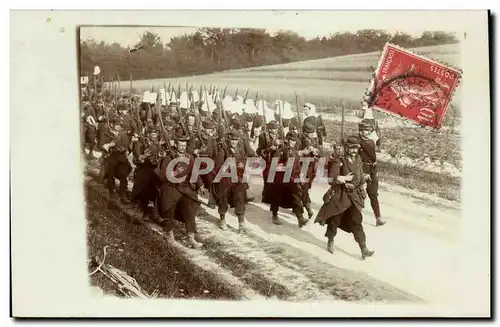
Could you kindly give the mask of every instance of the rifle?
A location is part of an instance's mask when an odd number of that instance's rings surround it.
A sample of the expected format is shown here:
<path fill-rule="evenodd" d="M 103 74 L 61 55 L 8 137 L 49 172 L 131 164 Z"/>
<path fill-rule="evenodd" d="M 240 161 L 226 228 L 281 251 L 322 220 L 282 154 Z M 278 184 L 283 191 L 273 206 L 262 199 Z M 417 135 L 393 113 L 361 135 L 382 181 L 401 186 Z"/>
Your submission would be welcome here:
<path fill-rule="evenodd" d="M 262 103 L 263 119 L 263 129 L 266 140 L 266 144 L 269 143 L 268 133 L 267 128 L 266 113 L 266 109 L 264 104 L 263 95 L 261 98 Z"/>
<path fill-rule="evenodd" d="M 165 128 L 161 114 L 159 108 L 157 108 L 159 116 L 160 123 L 162 132 L 163 139 L 165 140 L 165 143 L 169 152 L 169 153 L 173 154 L 174 153 L 169 141 L 167 137 L 168 133 Z"/>
<path fill-rule="evenodd" d="M 300 139 L 302 135 L 302 123 L 300 113 L 299 101 L 297 92 L 295 92 L 296 103 L 297 109 L 296 107 L 297 113 L 297 127 L 299 135 Z"/>
<path fill-rule="evenodd" d="M 225 85 L 221 99 L 222 101 L 224 99 L 226 95 L 227 85 Z"/>
<path fill-rule="evenodd" d="M 237 98 L 239 89 L 237 88 L 234 96 L 233 99 L 236 99 Z"/>
<path fill-rule="evenodd" d="M 279 117 L 280 128 L 280 132 L 281 144 L 283 144 L 285 138 L 284 133 L 284 129 L 282 119 L 282 112 L 280 96 L 278 98 Z"/>
<path fill-rule="evenodd" d="M 248 95 L 249 90 L 248 87 L 244 97 L 243 103 L 247 103 L 246 102 Z"/>
<path fill-rule="evenodd" d="M 222 120 L 223 109 L 222 111 L 222 107 L 219 103 L 218 108 L 218 142 L 217 142 L 220 148 L 226 153 L 228 153 L 227 144 L 225 138 L 224 127 L 223 129 L 221 118 Z"/>
<path fill-rule="evenodd" d="M 258 97 L 259 93 L 257 92 L 254 100 L 254 104 L 257 105 Z"/>
<path fill-rule="evenodd" d="M 195 116 L 197 127 L 196 126 L 197 132 L 197 136 L 200 143 L 200 148 L 201 146 L 201 139 L 202 141 L 201 134 L 201 120 L 199 116 L 199 111 L 197 110 L 195 110 Z M 195 141 L 195 145 L 196 147 L 196 143 Z"/>
<path fill-rule="evenodd" d="M 129 89 L 130 97 L 132 97 L 132 82 L 133 84 L 132 80 L 133 82 L 132 77 L 132 76 L 130 73 L 130 85 Z"/>
<path fill-rule="evenodd" d="M 207 109 L 209 116 L 210 118 L 212 114 L 211 111 L 208 101 L 208 93 L 206 92 L 206 88 L 204 93 Z"/>
<path fill-rule="evenodd" d="M 118 73 L 117 76 L 117 88 L 118 92 L 120 95 L 121 98 L 121 86 L 120 77 Z"/>

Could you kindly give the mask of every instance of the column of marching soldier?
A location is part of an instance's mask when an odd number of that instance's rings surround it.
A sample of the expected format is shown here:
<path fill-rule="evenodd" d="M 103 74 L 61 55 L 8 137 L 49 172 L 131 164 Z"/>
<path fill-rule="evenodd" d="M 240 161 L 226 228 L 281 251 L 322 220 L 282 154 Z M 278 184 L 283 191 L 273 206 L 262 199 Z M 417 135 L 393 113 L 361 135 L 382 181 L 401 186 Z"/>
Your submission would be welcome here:
<path fill-rule="evenodd" d="M 330 147 L 324 146 L 326 131 L 322 118 L 315 111 L 315 105 L 308 103 L 303 105 L 302 119 L 292 113 L 289 103 L 278 100 L 274 104 L 275 110 L 268 107 L 267 101 L 217 96 L 205 102 L 202 97 L 183 106 L 172 93 L 163 103 L 148 99 L 146 93 L 141 101 L 138 97 L 126 94 L 114 98 L 100 93 L 97 97 L 87 93 L 82 97 L 82 146 L 87 159 L 94 160 L 93 149 L 102 152 L 100 178 L 108 187 L 110 198 L 128 205 L 137 205 L 144 214 L 143 219 L 152 220 L 164 227 L 170 240 L 174 242 L 173 219 L 184 222 L 187 233 L 189 245 L 196 248 L 204 246 L 196 229 L 196 216 L 201 203 L 198 197 L 199 192 L 208 197 L 208 207 L 218 208 L 220 229 L 226 229 L 226 214 L 230 206 L 238 218 L 240 234 L 250 231 L 245 223 L 246 205 L 255 200 L 246 195 L 250 185 L 241 177 L 248 157 L 260 156 L 267 164 L 262 174 L 264 183 L 261 202 L 270 205 L 272 223 L 280 225 L 284 222 L 278 217 L 279 208 L 291 208 L 301 229 L 315 215 L 311 208 L 310 189 L 318 171 L 319 158 L 326 157 L 324 170 L 329 178 L 330 187 L 323 197 L 323 204 L 316 216 L 315 222 L 326 226 L 327 250 L 334 253 L 334 238 L 338 228 L 352 234 L 360 247 L 362 258 L 370 257 L 375 252 L 368 249 L 362 223 L 362 209 L 367 194 L 375 215 L 377 227 L 386 223 L 381 218 L 378 200 L 378 185 L 376 159 L 376 147 L 380 141 L 380 131 L 373 117 L 364 118 L 359 124 L 359 134 L 347 136 L 340 144 Z M 190 182 L 195 157 L 206 157 L 214 160 L 214 169 Z M 213 183 L 215 177 L 228 157 L 235 157 L 238 181 L 225 177 Z M 300 182 L 283 183 L 284 172 L 281 168 L 290 158 L 294 158 L 291 181 L 298 177 Z M 177 183 L 166 177 L 168 164 L 181 156 L 190 163 L 178 162 L 172 172 L 175 178 L 186 177 L 183 182 Z M 268 179 L 273 158 L 279 163 L 271 183 Z M 307 169 L 302 170 L 300 158 L 311 157 Z M 127 180 L 133 171 L 133 188 L 130 194 L 127 188 Z M 117 193 L 115 180 L 120 181 Z M 302 176 L 301 171 L 307 171 L 307 176 Z"/>

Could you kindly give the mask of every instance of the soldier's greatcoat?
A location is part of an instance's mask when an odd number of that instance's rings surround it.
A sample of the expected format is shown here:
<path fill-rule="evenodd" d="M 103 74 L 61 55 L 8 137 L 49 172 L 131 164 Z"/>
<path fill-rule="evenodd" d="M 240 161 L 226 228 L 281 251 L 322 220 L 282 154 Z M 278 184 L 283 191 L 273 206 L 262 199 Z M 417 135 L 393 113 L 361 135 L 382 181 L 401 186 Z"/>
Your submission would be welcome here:
<path fill-rule="evenodd" d="M 188 153 L 174 153 L 168 154 L 162 161 L 159 168 L 159 172 L 161 184 L 158 197 L 158 209 L 160 216 L 165 220 L 166 230 L 173 230 L 173 219 L 186 223 L 186 229 L 188 233 L 196 233 L 196 225 L 195 218 L 201 203 L 198 197 L 197 190 L 201 187 L 202 182 L 199 176 L 192 184 L 190 181 L 194 164 L 194 157 Z M 180 162 L 174 165 L 172 170 L 168 172 L 167 167 L 171 161 L 179 157 L 185 157 L 189 163 L 187 164 Z M 177 178 L 184 178 L 183 182 L 174 182 L 167 178 L 167 172 Z"/>
<path fill-rule="evenodd" d="M 328 165 L 328 177 L 331 178 L 331 187 L 324 196 L 324 203 L 320 209 L 315 220 L 318 223 L 323 223 L 334 217 L 338 216 L 344 213 L 349 209 L 354 209 L 361 213 L 366 195 L 365 191 L 362 188 L 365 182 L 361 159 L 357 155 L 352 161 L 346 156 L 339 158 L 331 159 Z M 348 223 L 350 218 L 362 219 L 361 215 L 354 217 L 351 215 L 343 215 L 340 220 L 338 227 L 347 232 L 352 232 L 351 224 Z M 337 180 L 337 176 L 344 176 L 349 174 L 351 171 L 354 175 L 353 180 L 347 183 L 353 184 L 351 190 L 345 184 L 340 184 Z M 361 220 L 355 223 L 361 224 Z"/>
<path fill-rule="evenodd" d="M 225 214 L 229 207 L 235 208 L 235 214 L 237 215 L 245 213 L 245 194 L 247 187 L 246 183 L 242 183 L 244 169 L 237 168 L 237 174 L 238 178 L 235 183 L 230 177 L 223 177 L 216 185 L 214 184 L 216 202 L 219 208 L 219 214 Z M 218 174 L 227 158 L 234 158 L 237 167 L 240 163 L 245 166 L 247 157 L 245 153 L 244 146 L 239 142 L 235 149 L 229 147 L 219 149 L 219 150 L 215 158 L 215 170 Z"/>

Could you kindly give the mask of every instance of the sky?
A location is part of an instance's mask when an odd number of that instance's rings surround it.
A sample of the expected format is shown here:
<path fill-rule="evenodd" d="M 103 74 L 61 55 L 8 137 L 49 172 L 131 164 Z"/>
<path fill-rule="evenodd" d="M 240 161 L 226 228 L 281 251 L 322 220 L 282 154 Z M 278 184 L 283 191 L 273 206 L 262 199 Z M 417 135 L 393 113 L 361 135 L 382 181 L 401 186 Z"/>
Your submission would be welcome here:
<path fill-rule="evenodd" d="M 438 30 L 460 33 L 461 19 L 458 19 L 457 12 L 445 11 L 343 11 L 269 12 L 233 12 L 211 11 L 209 12 L 178 12 L 177 17 L 183 18 L 184 26 L 213 27 L 248 27 L 265 28 L 268 32 L 273 33 L 281 29 L 291 30 L 308 39 L 318 37 L 327 36 L 332 33 L 349 31 L 353 32 L 365 28 L 382 29 L 392 33 L 399 31 L 418 37 L 424 30 Z M 116 42 L 125 46 L 134 45 L 138 42 L 143 32 L 150 31 L 158 34 L 166 44 L 173 37 L 185 33 L 189 34 L 195 31 L 198 27 L 137 27 L 123 26 L 119 27 L 113 26 L 93 26 L 91 27 L 82 27 L 80 34 L 82 39 L 93 38 L 97 41 L 104 41 L 108 43 Z M 157 19 L 152 19 L 152 25 L 156 23 Z"/>

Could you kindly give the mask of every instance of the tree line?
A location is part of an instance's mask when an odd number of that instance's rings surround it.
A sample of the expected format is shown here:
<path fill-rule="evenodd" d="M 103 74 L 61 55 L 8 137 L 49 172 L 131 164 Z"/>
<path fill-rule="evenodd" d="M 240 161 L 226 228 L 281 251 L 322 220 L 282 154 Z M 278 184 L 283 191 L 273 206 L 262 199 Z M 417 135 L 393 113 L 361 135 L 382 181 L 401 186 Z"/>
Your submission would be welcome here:
<path fill-rule="evenodd" d="M 424 31 L 419 38 L 400 32 L 392 34 L 382 30 L 367 29 L 353 33 L 349 32 L 337 33 L 309 40 L 291 31 L 280 31 L 271 35 L 264 29 L 200 28 L 195 33 L 181 35 L 170 39 L 168 43 L 164 42 L 159 35 L 148 31 L 144 32 L 140 40 L 135 46 L 143 45 L 139 51 L 128 52 L 132 48 L 116 43 L 110 44 L 92 39 L 80 40 L 80 74 L 92 74 L 94 65 L 98 65 L 101 69 L 103 77 L 107 80 L 119 77 L 123 80 L 134 79 L 172 78 L 184 76 L 205 74 L 232 69 L 236 69 L 345 55 L 374 51 L 379 51 L 387 41 L 403 47 L 414 47 L 456 43 L 459 42 L 453 34 L 440 31 Z"/>

